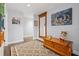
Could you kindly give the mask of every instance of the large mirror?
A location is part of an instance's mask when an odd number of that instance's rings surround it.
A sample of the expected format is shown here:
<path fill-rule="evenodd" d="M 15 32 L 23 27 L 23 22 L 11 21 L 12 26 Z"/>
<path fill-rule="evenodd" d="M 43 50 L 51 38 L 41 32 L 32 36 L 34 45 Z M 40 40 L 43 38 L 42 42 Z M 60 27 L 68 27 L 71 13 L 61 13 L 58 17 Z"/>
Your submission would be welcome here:
<path fill-rule="evenodd" d="M 43 37 L 47 36 L 47 12 L 45 12 L 39 15 L 39 37 Z"/>

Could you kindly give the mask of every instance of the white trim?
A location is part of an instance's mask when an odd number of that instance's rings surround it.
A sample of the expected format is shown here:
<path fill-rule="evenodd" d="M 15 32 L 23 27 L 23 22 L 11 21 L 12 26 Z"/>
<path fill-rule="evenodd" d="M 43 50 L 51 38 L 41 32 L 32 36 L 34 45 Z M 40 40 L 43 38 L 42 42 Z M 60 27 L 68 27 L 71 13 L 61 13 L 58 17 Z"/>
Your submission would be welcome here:
<path fill-rule="evenodd" d="M 23 40 L 17 40 L 19 41 L 7 42 L 7 44 L 5 45 L 7 45 L 20 42 L 25 41 Z"/>
<path fill-rule="evenodd" d="M 2 45 L 0 48 L 0 56 L 4 56 L 4 47 Z"/>
<path fill-rule="evenodd" d="M 8 43 L 6 42 L 5 41 L 4 46 L 8 46 Z"/>
<path fill-rule="evenodd" d="M 29 35 L 30 36 L 25 35 L 27 36 L 23 35 L 25 36 L 22 38 L 32 37 L 34 37 Z"/>
<path fill-rule="evenodd" d="M 74 49 L 73 52 L 74 54 L 79 55 L 79 51 Z"/>
<path fill-rule="evenodd" d="M 33 39 L 39 39 L 37 37 L 33 37 Z"/>

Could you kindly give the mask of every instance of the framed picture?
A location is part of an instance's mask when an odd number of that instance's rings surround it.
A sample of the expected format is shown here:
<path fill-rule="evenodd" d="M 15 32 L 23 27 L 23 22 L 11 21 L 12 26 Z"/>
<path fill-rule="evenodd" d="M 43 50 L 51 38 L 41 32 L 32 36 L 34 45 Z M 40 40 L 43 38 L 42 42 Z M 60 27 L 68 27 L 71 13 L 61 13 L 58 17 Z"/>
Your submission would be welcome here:
<path fill-rule="evenodd" d="M 65 10 L 64 10 L 51 15 L 51 25 L 53 26 L 66 25 L 71 25 L 72 23 L 72 8 L 70 8 Z"/>
<path fill-rule="evenodd" d="M 12 19 L 12 24 L 20 24 L 20 20 L 14 17 Z"/>
<path fill-rule="evenodd" d="M 34 20 L 34 26 L 38 26 L 38 21 L 36 20 Z"/>

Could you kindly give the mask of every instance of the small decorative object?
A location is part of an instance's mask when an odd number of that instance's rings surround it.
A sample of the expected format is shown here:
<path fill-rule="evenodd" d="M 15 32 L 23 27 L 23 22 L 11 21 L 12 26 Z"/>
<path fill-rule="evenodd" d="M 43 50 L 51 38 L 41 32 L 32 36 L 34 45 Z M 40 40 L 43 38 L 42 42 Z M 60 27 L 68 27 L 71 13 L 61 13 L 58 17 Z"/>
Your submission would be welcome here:
<path fill-rule="evenodd" d="M 67 32 L 66 31 L 62 31 L 60 35 L 60 39 L 63 40 L 67 38 Z"/>
<path fill-rule="evenodd" d="M 46 37 L 49 39 L 52 39 L 52 36 L 50 35 Z"/>
<path fill-rule="evenodd" d="M 36 20 L 34 20 L 34 26 L 38 26 L 38 21 Z"/>
<path fill-rule="evenodd" d="M 13 17 L 12 20 L 12 24 L 20 24 L 20 20 L 19 20 L 15 17 Z"/>
<path fill-rule="evenodd" d="M 51 25 L 53 26 L 66 25 L 71 25 L 72 23 L 72 8 L 70 8 L 65 10 L 55 13 L 57 14 L 52 14 L 51 17 Z"/>

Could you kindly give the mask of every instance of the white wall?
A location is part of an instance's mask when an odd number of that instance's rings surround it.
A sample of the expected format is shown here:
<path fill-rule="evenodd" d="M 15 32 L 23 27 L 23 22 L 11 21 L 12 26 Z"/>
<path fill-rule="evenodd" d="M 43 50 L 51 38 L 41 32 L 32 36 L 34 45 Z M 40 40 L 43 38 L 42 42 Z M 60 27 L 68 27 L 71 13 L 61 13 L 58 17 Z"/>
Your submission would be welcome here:
<path fill-rule="evenodd" d="M 17 10 L 14 10 L 7 7 L 7 17 L 8 29 L 8 38 L 7 42 L 9 43 L 16 42 L 23 41 L 23 19 L 22 18 L 23 14 Z M 16 17 L 20 20 L 20 24 L 12 24 L 12 17 Z"/>
<path fill-rule="evenodd" d="M 6 47 L 8 40 L 8 24 L 7 13 L 7 8 L 5 3 L 5 19 L 4 24 L 5 30 L 4 33 L 5 31 L 4 35 L 5 45 Z"/>
<path fill-rule="evenodd" d="M 79 27 L 78 24 L 79 24 L 78 22 L 79 22 L 79 16 L 78 15 L 79 15 L 79 4 L 62 4 L 62 5 L 60 5 L 48 11 L 48 35 L 52 35 L 52 36 L 59 37 L 59 34 L 61 31 L 67 31 L 68 32 L 68 40 L 70 40 L 73 41 L 73 48 L 74 50 L 79 50 L 79 43 L 78 42 L 79 42 L 79 39 L 78 38 L 79 38 L 79 36 L 78 37 L 79 33 L 78 33 L 79 31 L 78 30 L 79 30 Z M 64 26 L 51 26 L 51 14 L 57 13 L 55 13 L 65 9 L 64 10 L 68 8 L 72 8 L 72 25 L 64 25 Z M 79 52 L 79 51 L 78 52 Z M 79 53 L 78 54 L 79 54 Z"/>
<path fill-rule="evenodd" d="M 73 42 L 73 47 L 74 53 L 78 54 L 79 56 L 79 25 L 78 27 L 79 23 L 79 4 L 61 4 L 57 5 L 55 7 L 55 4 L 53 8 L 49 8 L 49 10 L 47 10 L 48 14 L 48 18 L 47 16 L 48 20 L 47 22 L 49 23 L 47 23 L 48 25 L 47 24 L 48 31 L 47 31 L 49 36 L 50 35 L 51 35 L 55 37 L 59 37 L 60 32 L 63 31 L 67 31 L 68 33 L 68 40 L 74 41 Z M 68 25 L 58 26 L 51 26 L 51 14 L 53 14 L 60 11 L 67 9 L 69 8 L 72 8 L 72 25 Z M 36 33 L 35 36 L 37 35 Z M 37 30 L 38 30 L 38 29 L 37 28 Z M 36 31 L 36 30 L 35 29 L 35 31 Z"/>
<path fill-rule="evenodd" d="M 37 39 L 39 38 L 39 28 L 38 30 L 39 26 L 38 28 L 39 25 L 38 23 L 40 22 L 38 22 L 39 18 L 37 15 L 34 15 L 34 20 L 37 20 L 38 24 L 37 22 L 38 25 L 36 26 L 34 26 L 34 38 Z"/>
<path fill-rule="evenodd" d="M 23 33 L 24 37 L 29 37 L 34 35 L 33 32 L 33 25 L 34 19 L 32 18 L 28 18 L 24 17 L 23 24 Z"/>
<path fill-rule="evenodd" d="M 4 56 L 4 47 L 2 45 L 0 48 L 0 56 Z"/>
<path fill-rule="evenodd" d="M 8 27 L 7 25 L 8 31 L 7 29 L 8 34 L 7 32 L 8 37 L 7 38 L 9 39 L 6 39 L 6 46 L 8 42 L 9 44 L 12 43 L 16 42 L 23 41 L 23 38 L 26 37 L 33 36 L 33 23 L 34 19 L 33 18 L 32 19 L 30 15 L 30 17 L 26 17 L 29 15 L 23 15 L 26 14 L 16 9 L 14 9 L 9 6 L 8 5 L 7 3 L 7 12 L 6 10 L 7 16 L 7 23 Z M 12 24 L 12 17 L 16 17 L 19 18 L 20 22 L 20 24 Z"/>

